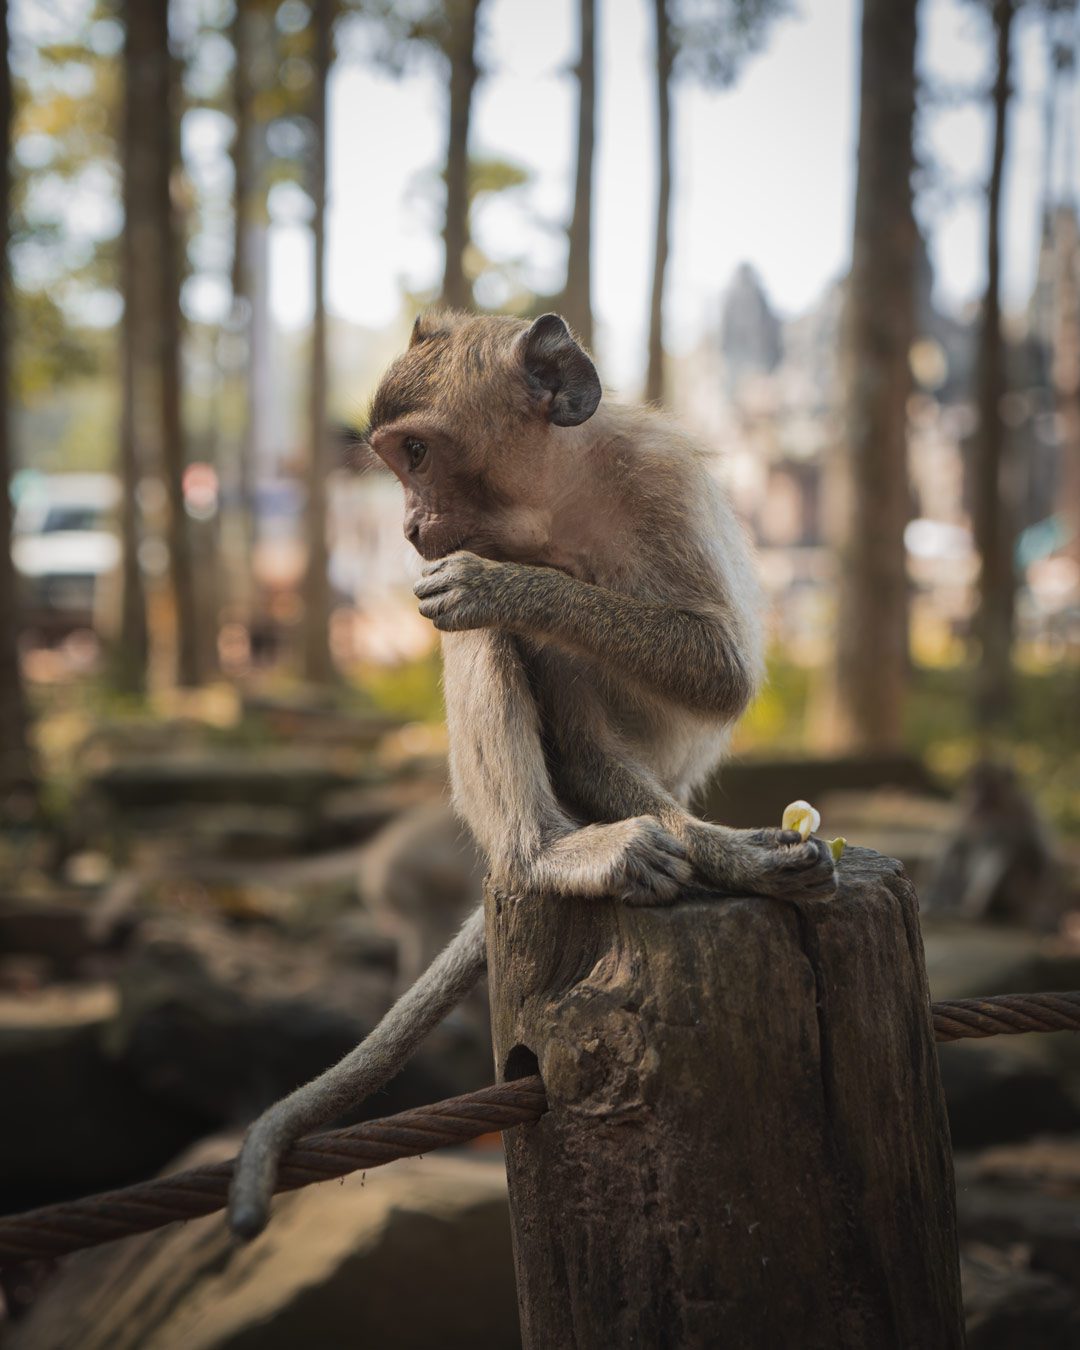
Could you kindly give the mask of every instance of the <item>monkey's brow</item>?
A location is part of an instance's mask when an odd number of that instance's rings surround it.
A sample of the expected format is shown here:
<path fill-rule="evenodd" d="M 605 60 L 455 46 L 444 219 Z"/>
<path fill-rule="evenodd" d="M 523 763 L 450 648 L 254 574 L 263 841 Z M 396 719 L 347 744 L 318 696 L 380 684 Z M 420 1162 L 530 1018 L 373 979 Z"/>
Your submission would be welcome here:
<path fill-rule="evenodd" d="M 423 407 L 423 400 L 411 395 L 408 391 L 377 394 L 368 411 L 367 420 L 364 432 L 367 439 L 383 426 L 389 425 L 411 414 L 418 412 Z"/>
<path fill-rule="evenodd" d="M 347 447 L 364 445 L 368 443 L 372 429 L 369 423 L 366 421 L 359 424 L 349 423 L 342 426 L 341 435 L 343 441 Z"/>

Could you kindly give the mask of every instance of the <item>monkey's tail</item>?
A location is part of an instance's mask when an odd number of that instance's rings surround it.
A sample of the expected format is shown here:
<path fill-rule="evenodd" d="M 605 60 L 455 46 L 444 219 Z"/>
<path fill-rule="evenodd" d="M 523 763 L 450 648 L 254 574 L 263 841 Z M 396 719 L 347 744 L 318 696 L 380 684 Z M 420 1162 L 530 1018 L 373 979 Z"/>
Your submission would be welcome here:
<path fill-rule="evenodd" d="M 298 1137 L 329 1122 L 382 1086 L 402 1067 L 426 1035 L 464 998 L 482 976 L 486 963 L 484 910 L 481 906 L 466 921 L 461 930 L 410 989 L 400 997 L 368 1036 L 339 1062 L 268 1109 L 249 1129 L 242 1147 L 230 1187 L 228 1213 L 231 1230 L 245 1238 L 252 1238 L 264 1228 L 276 1182 L 279 1158 Z"/>

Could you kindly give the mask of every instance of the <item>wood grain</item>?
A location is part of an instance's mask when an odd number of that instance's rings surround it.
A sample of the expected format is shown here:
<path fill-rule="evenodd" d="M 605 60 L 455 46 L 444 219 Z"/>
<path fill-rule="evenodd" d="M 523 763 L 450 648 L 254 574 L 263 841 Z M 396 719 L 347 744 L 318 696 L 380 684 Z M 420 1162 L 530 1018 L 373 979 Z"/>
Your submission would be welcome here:
<path fill-rule="evenodd" d="M 523 1344 L 529 1349 L 639 1347 L 950 1347 L 963 1345 L 951 1153 L 931 1027 L 916 898 L 898 862 L 855 848 L 843 859 L 838 897 L 804 905 L 758 899 L 695 898 L 667 909 L 637 909 L 596 901 L 560 902 L 488 892 L 486 899 L 496 1067 L 501 1078 L 530 1071 L 536 1055 L 552 1108 L 539 1123 L 506 1136 Z"/>

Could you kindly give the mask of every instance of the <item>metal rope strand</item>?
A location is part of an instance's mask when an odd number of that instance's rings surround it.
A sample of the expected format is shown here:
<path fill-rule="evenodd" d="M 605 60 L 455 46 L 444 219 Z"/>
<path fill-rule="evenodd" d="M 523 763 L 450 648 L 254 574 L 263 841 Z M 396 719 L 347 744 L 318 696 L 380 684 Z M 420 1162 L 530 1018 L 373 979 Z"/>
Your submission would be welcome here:
<path fill-rule="evenodd" d="M 280 1193 L 439 1148 L 464 1143 L 483 1134 L 537 1121 L 548 1108 L 541 1077 L 533 1075 L 399 1114 L 303 1139 L 283 1158 L 276 1189 Z M 235 1160 L 228 1160 L 120 1189 L 0 1219 L 0 1264 L 53 1257 L 164 1226 L 170 1222 L 203 1216 L 224 1208 Z M 982 999 L 948 1000 L 930 1005 L 936 1042 L 1033 1032 L 1080 1030 L 1080 992 L 998 995 Z"/>
<path fill-rule="evenodd" d="M 461 1144 L 486 1133 L 537 1120 L 548 1107 L 542 1081 L 535 1075 L 373 1121 L 308 1137 L 297 1144 L 282 1160 L 276 1192 L 291 1190 L 443 1147 Z M 223 1209 L 235 1160 L 227 1160 L 112 1191 L 0 1219 L 0 1264 L 35 1259 L 46 1259 Z"/>
<path fill-rule="evenodd" d="M 951 1000 L 932 1003 L 935 1038 L 938 1042 L 1003 1035 L 1080 1029 L 1080 992 L 1060 992 L 993 996 L 983 999 Z"/>

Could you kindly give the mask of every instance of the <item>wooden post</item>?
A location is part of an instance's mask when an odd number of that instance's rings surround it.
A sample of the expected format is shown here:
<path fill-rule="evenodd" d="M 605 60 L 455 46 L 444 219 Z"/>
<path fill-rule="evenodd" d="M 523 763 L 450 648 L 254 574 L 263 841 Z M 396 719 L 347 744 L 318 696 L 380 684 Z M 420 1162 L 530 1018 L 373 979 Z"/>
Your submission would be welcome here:
<path fill-rule="evenodd" d="M 890 1348 L 963 1346 L 951 1149 L 935 1053 L 915 893 L 896 862 L 860 848 L 844 856 L 837 899 L 803 904 L 757 899 L 697 899 L 666 909 L 630 908 L 602 901 L 554 902 L 487 892 L 493 1033 L 500 1078 L 541 1070 L 551 1109 L 538 1124 L 508 1133 L 506 1147 L 523 1341 L 526 1350 L 619 1350 L 623 1347 L 797 1347 L 802 1350 L 886 1350 Z"/>

